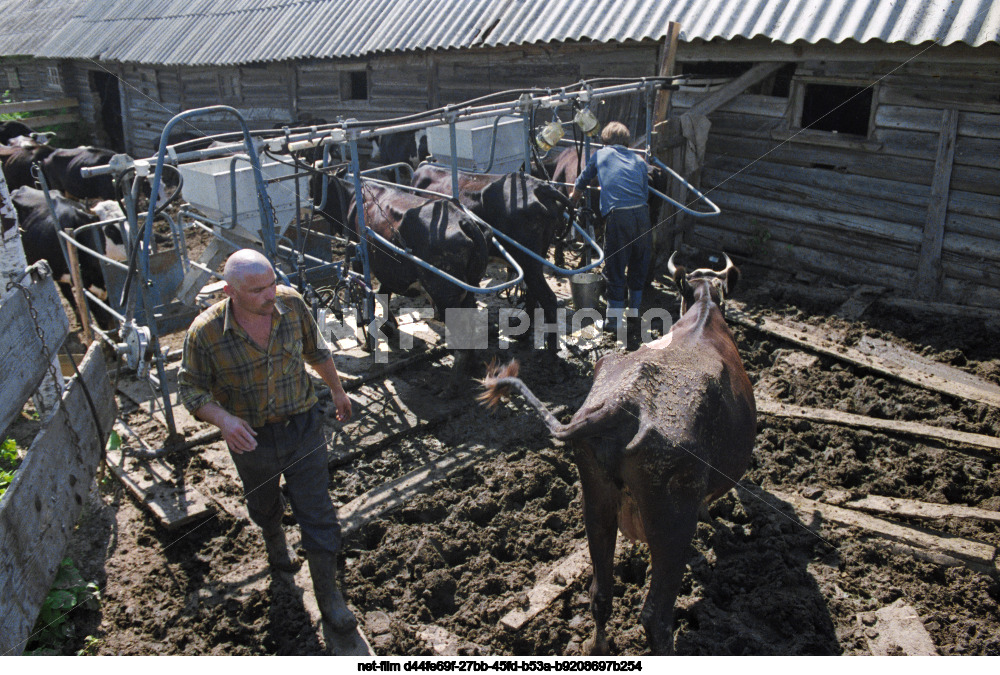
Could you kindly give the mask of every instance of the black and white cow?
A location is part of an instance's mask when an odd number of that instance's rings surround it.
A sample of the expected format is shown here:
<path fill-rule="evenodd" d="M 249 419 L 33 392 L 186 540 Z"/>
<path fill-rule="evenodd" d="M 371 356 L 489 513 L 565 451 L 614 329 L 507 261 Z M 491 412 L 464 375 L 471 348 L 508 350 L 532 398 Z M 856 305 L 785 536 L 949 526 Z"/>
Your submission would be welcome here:
<path fill-rule="evenodd" d="M 108 216 L 117 217 L 121 212 L 102 212 L 101 216 L 86 208 L 84 204 L 55 192 L 50 192 L 55 212 L 54 217 L 42 191 L 24 185 L 10 194 L 18 216 L 24 253 L 29 264 L 46 259 L 63 294 L 72 306 L 77 306 L 72 291 L 69 269 L 57 231 L 71 232 L 85 225 L 99 222 Z M 79 238 L 81 244 L 119 260 L 124 259 L 123 237 L 118 226 L 108 225 L 103 228 L 90 231 Z M 106 286 L 100 262 L 90 254 L 79 250 L 79 262 L 82 285 L 98 296 L 106 295 Z M 90 310 L 99 326 L 107 330 L 115 324 L 113 318 L 101 308 L 91 305 Z"/>

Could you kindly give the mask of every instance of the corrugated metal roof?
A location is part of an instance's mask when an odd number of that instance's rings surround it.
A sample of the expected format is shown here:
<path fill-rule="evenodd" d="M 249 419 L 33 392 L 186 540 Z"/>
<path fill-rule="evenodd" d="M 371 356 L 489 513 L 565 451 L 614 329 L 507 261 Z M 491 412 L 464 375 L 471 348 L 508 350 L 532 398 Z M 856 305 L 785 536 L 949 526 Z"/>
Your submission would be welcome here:
<path fill-rule="evenodd" d="M 782 43 L 830 41 L 837 44 L 845 41 L 948 45 L 959 42 L 975 46 L 1000 42 L 1000 2 L 994 0 L 686 0 L 61 0 L 0 0 L 4 21 L 0 28 L 0 54 L 60 58 L 81 58 L 166 65 L 222 65 L 295 59 L 359 57 L 376 53 L 502 46 L 569 41 L 623 42 L 662 38 L 670 21 L 680 22 L 682 41 L 761 37 Z"/>

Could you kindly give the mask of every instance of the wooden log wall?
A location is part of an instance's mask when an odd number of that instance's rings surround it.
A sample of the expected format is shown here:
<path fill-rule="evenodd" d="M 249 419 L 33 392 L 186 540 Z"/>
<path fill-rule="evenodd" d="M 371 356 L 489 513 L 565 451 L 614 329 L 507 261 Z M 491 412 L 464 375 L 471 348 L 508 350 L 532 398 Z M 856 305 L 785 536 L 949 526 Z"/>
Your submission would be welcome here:
<path fill-rule="evenodd" d="M 687 243 L 770 259 L 775 263 L 838 276 L 845 280 L 885 285 L 943 301 L 992 306 L 1000 303 L 1000 67 L 919 59 L 904 66 L 875 61 L 803 61 L 798 64 L 795 77 L 821 83 L 866 85 L 875 81 L 872 126 L 868 139 L 814 131 L 798 134 L 788 126 L 793 98 L 743 94 L 709 116 L 712 123 L 701 184 L 724 211 L 718 218 L 696 221 Z M 679 91 L 673 101 L 675 116 L 684 113 L 701 95 Z"/>
<path fill-rule="evenodd" d="M 1000 50 L 957 45 L 919 53 L 905 45 L 829 45 L 795 48 L 752 41 L 745 44 L 679 44 L 677 61 L 795 62 L 798 81 L 865 86 L 875 82 L 870 134 L 865 138 L 789 129 L 794 97 L 743 94 L 713 112 L 705 165 L 700 175 L 691 176 L 724 210 L 717 219 L 694 219 L 686 243 L 765 258 L 778 265 L 836 275 L 844 280 L 889 286 L 941 301 L 1000 306 L 1000 266 L 1000 57 Z M 121 65 L 127 101 L 126 137 L 135 156 L 152 155 L 164 124 L 178 111 L 222 103 L 241 109 L 252 128 L 264 128 L 309 118 L 386 119 L 509 89 L 558 86 L 592 77 L 633 77 L 656 74 L 660 44 L 649 42 L 624 45 L 570 44 L 411 55 L 384 55 L 368 60 L 313 61 L 221 68 L 156 68 Z M 638 134 L 645 115 L 639 104 L 607 101 L 598 116 L 624 120 Z M 344 81 L 356 70 L 366 73 L 367 99 L 352 100 Z M 672 102 L 673 121 L 699 100 L 701 93 L 677 92 Z M 233 129 L 224 117 L 192 122 L 202 134 Z"/>
<path fill-rule="evenodd" d="M 9 91 L 12 101 L 45 100 L 63 98 L 68 95 L 65 91 L 66 87 L 66 74 L 61 67 L 59 61 L 50 59 L 4 58 L 0 64 L 0 92 Z M 50 67 L 60 68 L 60 86 L 55 86 L 50 83 L 48 71 Z M 16 86 L 12 86 L 14 82 L 9 81 L 6 70 L 12 68 L 16 70 Z"/>

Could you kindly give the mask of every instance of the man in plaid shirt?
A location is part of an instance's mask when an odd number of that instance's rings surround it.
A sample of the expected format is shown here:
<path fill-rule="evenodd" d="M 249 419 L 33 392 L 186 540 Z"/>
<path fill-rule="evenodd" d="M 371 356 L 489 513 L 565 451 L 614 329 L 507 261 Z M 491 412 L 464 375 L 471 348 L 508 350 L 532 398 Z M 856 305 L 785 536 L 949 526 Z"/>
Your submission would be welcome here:
<path fill-rule="evenodd" d="M 317 601 L 325 620 L 338 632 L 352 631 L 357 624 L 336 583 L 336 557 L 341 545 L 340 525 L 327 488 L 329 477 L 323 419 L 314 386 L 303 365 L 308 362 L 330 388 L 340 422 L 351 417 L 351 403 L 342 386 L 331 353 L 302 297 L 292 288 L 276 285 L 276 277 L 269 260 L 256 250 L 242 249 L 229 256 L 224 268 L 226 298 L 208 308 L 195 319 L 187 332 L 178 380 L 180 401 L 197 417 L 219 427 L 243 483 L 250 517 L 262 528 L 271 570 L 294 572 L 301 564 L 288 546 L 281 525 L 285 504 L 279 485 L 279 476 L 284 474 L 293 512 L 301 530 Z"/>

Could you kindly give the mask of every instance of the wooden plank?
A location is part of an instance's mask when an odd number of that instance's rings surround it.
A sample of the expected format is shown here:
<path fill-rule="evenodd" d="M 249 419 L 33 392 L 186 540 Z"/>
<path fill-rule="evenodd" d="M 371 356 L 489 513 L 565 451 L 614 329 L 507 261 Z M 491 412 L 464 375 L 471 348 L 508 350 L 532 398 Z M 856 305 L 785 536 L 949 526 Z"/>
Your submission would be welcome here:
<path fill-rule="evenodd" d="M 142 459 L 128 455 L 125 447 L 107 451 L 106 462 L 110 470 L 143 507 L 152 513 L 166 529 L 173 530 L 215 513 L 213 503 L 200 492 L 185 482 L 183 472 L 179 472 L 161 459 Z M 119 433 L 131 443 L 141 445 L 145 451 L 153 450 L 123 426 L 118 425 Z"/>
<path fill-rule="evenodd" d="M 78 102 L 76 98 L 61 98 L 63 99 L 45 100 L 35 100 L 0 104 L 0 114 L 53 110 L 57 109 L 78 107 Z"/>
<path fill-rule="evenodd" d="M 859 614 L 857 618 L 859 627 L 863 632 L 872 655 L 879 656 L 929 656 L 938 654 L 933 641 L 916 610 L 901 598 L 892 604 L 870 613 Z"/>
<path fill-rule="evenodd" d="M 924 228 L 917 274 L 917 292 L 925 298 L 931 299 L 940 293 L 941 257 L 952 169 L 954 161 L 958 122 L 958 111 L 953 108 L 943 111 L 940 135 L 931 190 L 931 196 Z"/>
<path fill-rule="evenodd" d="M 477 445 L 469 447 L 460 447 L 436 458 L 422 467 L 366 493 L 353 500 L 338 510 L 338 516 L 344 536 L 348 536 L 370 521 L 385 513 L 401 506 L 425 490 L 433 483 L 445 478 L 451 473 L 456 472 L 492 456 L 497 451 Z"/>
<path fill-rule="evenodd" d="M 561 596 L 578 579 L 592 570 L 588 541 L 584 541 L 576 546 L 574 552 L 557 562 L 552 568 L 527 594 L 528 603 L 527 607 L 513 609 L 501 618 L 499 623 L 508 629 L 519 630 Z M 618 536 L 615 549 L 616 556 L 625 549 L 625 537 Z"/>
<path fill-rule="evenodd" d="M 757 411 L 774 416 L 809 420 L 822 423 L 828 423 L 900 434 L 938 441 L 943 441 L 996 451 L 1000 451 L 1000 439 L 985 435 L 965 432 L 913 422 L 880 419 L 832 410 L 789 405 L 769 398 L 757 398 Z"/>
<path fill-rule="evenodd" d="M 872 304 L 876 302 L 879 296 L 888 290 L 884 287 L 880 286 L 858 285 L 848 299 L 837 308 L 835 315 L 851 321 L 856 321 L 863 315 Z"/>
<path fill-rule="evenodd" d="M 477 644 L 464 639 L 439 626 L 433 625 L 419 625 L 416 631 L 416 637 L 424 642 L 426 646 L 430 649 L 434 656 L 457 656 L 486 655 L 490 652 Z"/>
<path fill-rule="evenodd" d="M 25 402 L 44 379 L 52 359 L 69 334 L 69 322 L 51 275 L 37 280 L 22 279 L 27 296 L 16 288 L 8 292 L 0 302 L 0 362 L 3 396 L 0 396 L 0 429 L 5 430 L 22 409 Z"/>
<path fill-rule="evenodd" d="M 928 301 L 909 298 L 889 297 L 881 297 L 876 302 L 877 306 L 898 309 L 914 313 L 934 314 L 939 316 L 1000 322 L 1000 310 L 985 307 L 958 305 L 953 303 Z M 800 284 L 777 282 L 769 282 L 768 286 L 790 295 L 825 303 L 839 303 L 845 301 L 850 291 L 844 288 L 816 287 Z"/>
<path fill-rule="evenodd" d="M 23 121 L 34 128 L 41 128 L 76 122 L 80 121 L 80 117 L 75 114 L 60 114 L 58 115 L 49 115 L 36 117 L 24 118 Z"/>
<path fill-rule="evenodd" d="M 837 504 L 847 508 L 869 512 L 925 519 L 932 519 L 951 518 L 984 520 L 994 522 L 1000 522 L 1000 512 L 977 508 L 963 505 L 937 504 L 906 499 L 873 495 L 858 499 L 849 499 Z M 832 501 L 824 494 L 823 501 L 828 503 Z"/>
<path fill-rule="evenodd" d="M 117 411 L 102 352 L 98 345 L 93 345 L 80 365 L 81 378 L 71 379 L 60 404 L 33 442 L 0 504 L 0 654 L 21 654 L 53 580 L 91 485 Z M 88 402 L 87 392 L 96 409 L 97 425 Z"/>
<path fill-rule="evenodd" d="M 727 318 L 740 324 L 775 336 L 814 351 L 932 391 L 1000 407 L 1000 387 L 959 369 L 926 358 L 880 339 L 865 336 L 853 346 L 848 346 L 845 336 L 827 327 L 821 329 L 786 319 L 780 321 L 762 316 L 753 317 L 740 310 L 737 303 L 732 301 L 727 304 Z"/>
<path fill-rule="evenodd" d="M 783 66 L 784 62 L 762 62 L 756 64 L 747 71 L 724 86 L 720 89 L 709 94 L 697 102 L 688 110 L 688 114 L 708 115 L 732 99 L 741 94 L 748 88 L 776 72 Z"/>
<path fill-rule="evenodd" d="M 814 523 L 817 518 L 839 524 L 859 528 L 876 535 L 902 544 L 960 560 L 973 569 L 990 573 L 999 571 L 995 563 L 997 549 L 991 545 L 946 534 L 929 531 L 894 523 L 855 511 L 804 498 L 796 494 L 771 491 L 772 495 L 792 505 L 807 524 Z"/>
<path fill-rule="evenodd" d="M 907 298 L 880 298 L 877 304 L 908 311 L 933 314 L 940 316 L 971 319 L 982 319 L 988 321 L 1000 322 L 1000 310 L 993 308 L 958 305 L 950 303 L 925 301 Z"/>
<path fill-rule="evenodd" d="M 512 630 L 519 630 L 565 592 L 572 583 L 591 569 L 591 560 L 587 540 L 577 545 L 573 553 L 559 561 L 527 594 L 528 607 L 512 609 L 499 620 L 500 625 Z"/>

